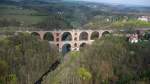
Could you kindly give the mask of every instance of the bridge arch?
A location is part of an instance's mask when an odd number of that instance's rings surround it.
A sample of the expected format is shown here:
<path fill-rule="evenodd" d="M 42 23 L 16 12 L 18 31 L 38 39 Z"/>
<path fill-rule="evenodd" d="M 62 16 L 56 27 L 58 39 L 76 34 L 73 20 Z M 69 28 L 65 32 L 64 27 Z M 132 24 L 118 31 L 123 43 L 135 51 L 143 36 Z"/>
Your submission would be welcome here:
<path fill-rule="evenodd" d="M 144 39 L 147 40 L 149 40 L 150 42 L 150 33 L 148 32 L 147 31 L 144 35 Z"/>
<path fill-rule="evenodd" d="M 62 48 L 62 53 L 65 54 L 71 51 L 71 44 L 67 43 L 63 45 Z"/>
<path fill-rule="evenodd" d="M 99 32 L 95 31 L 93 32 L 92 33 L 90 39 L 93 40 L 100 38 L 99 37 Z"/>
<path fill-rule="evenodd" d="M 87 44 L 83 42 L 83 43 L 80 44 L 80 48 L 82 48 L 86 46 Z"/>
<path fill-rule="evenodd" d="M 54 41 L 54 37 L 52 33 L 50 32 L 46 32 L 43 37 L 44 40 L 50 41 Z"/>
<path fill-rule="evenodd" d="M 37 32 L 33 32 L 32 31 L 31 36 L 37 37 L 35 38 L 41 39 L 40 34 Z"/>
<path fill-rule="evenodd" d="M 88 40 L 88 33 L 86 32 L 81 32 L 79 36 L 79 40 Z"/>
<path fill-rule="evenodd" d="M 110 32 L 109 31 L 105 31 L 102 33 L 102 37 L 104 37 L 110 34 Z"/>
<path fill-rule="evenodd" d="M 61 40 L 64 41 L 71 41 L 72 40 L 72 36 L 70 32 L 64 32 L 61 37 Z"/>

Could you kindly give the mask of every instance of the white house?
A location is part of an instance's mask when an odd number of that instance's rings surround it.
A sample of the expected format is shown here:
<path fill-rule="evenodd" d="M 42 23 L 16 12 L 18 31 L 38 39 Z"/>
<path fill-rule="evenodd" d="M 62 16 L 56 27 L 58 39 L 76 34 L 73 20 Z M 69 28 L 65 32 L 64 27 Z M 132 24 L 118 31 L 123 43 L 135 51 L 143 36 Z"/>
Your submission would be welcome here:
<path fill-rule="evenodd" d="M 149 22 L 150 20 L 150 16 L 141 16 L 137 19 L 139 20 Z"/>
<path fill-rule="evenodd" d="M 129 37 L 129 42 L 132 43 L 138 43 L 138 35 L 136 34 L 131 34 Z"/>

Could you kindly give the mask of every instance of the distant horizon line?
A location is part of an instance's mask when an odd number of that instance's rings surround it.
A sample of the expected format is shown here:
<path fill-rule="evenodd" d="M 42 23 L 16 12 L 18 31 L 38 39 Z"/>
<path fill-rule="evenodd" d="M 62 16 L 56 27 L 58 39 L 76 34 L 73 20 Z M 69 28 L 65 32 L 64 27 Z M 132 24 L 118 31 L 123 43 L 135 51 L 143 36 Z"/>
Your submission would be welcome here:
<path fill-rule="evenodd" d="M 94 1 L 90 1 L 80 0 L 63 0 L 63 1 L 76 2 L 83 2 L 96 3 L 106 4 L 111 5 L 119 5 L 128 6 L 132 6 L 145 7 L 150 7 L 150 5 L 143 5 L 133 4 L 129 4 L 117 3 L 110 3 L 104 2 L 100 2 L 96 1 L 98 2 Z"/>
<path fill-rule="evenodd" d="M 94 1 L 84 0 L 58 0 L 58 1 L 62 1 L 73 2 L 83 2 L 96 3 L 98 4 L 99 2 L 101 4 L 112 5 L 116 6 L 119 5 L 131 7 L 150 7 L 150 5 L 144 5 L 140 4 L 142 5 L 138 4 L 131 4 L 117 3 L 118 2 L 114 3 L 116 2 L 111 3 L 105 2 Z M 35 0 L 36 1 L 50 2 L 51 0 Z M 9 0 L 12 1 L 25 1 L 23 0 Z M 56 0 L 52 0 L 53 1 L 54 1 Z M 57 0 L 56 1 L 57 2 Z"/>

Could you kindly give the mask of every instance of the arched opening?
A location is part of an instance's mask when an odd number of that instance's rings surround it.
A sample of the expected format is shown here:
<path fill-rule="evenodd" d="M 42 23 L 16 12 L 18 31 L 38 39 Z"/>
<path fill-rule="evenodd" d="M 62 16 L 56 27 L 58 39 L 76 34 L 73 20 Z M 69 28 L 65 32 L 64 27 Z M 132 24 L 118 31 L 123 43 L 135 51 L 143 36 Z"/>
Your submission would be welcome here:
<path fill-rule="evenodd" d="M 100 38 L 99 37 L 99 32 L 95 32 L 97 31 L 93 32 L 92 33 L 90 39 L 93 40 Z"/>
<path fill-rule="evenodd" d="M 72 40 L 72 36 L 70 32 L 64 32 L 61 39 L 63 41 L 71 41 Z"/>
<path fill-rule="evenodd" d="M 145 41 L 146 40 L 149 40 L 150 42 L 150 33 L 148 32 L 146 32 L 143 37 Z"/>
<path fill-rule="evenodd" d="M 70 50 L 71 52 L 71 45 L 69 44 L 64 44 L 62 48 L 62 53 L 65 54 L 69 52 Z"/>
<path fill-rule="evenodd" d="M 111 33 L 107 31 L 106 31 L 105 30 L 102 34 L 103 37 L 107 36 Z"/>
<path fill-rule="evenodd" d="M 32 32 L 31 35 L 32 36 L 36 37 L 36 38 L 40 39 L 40 34 L 36 32 Z"/>
<path fill-rule="evenodd" d="M 75 42 L 74 47 L 77 47 L 77 43 L 76 44 Z"/>
<path fill-rule="evenodd" d="M 49 41 L 54 41 L 54 37 L 52 33 L 51 32 L 47 32 L 46 34 L 45 32 L 43 39 Z"/>
<path fill-rule="evenodd" d="M 87 44 L 85 43 L 81 43 L 80 45 L 80 49 L 86 47 Z"/>
<path fill-rule="evenodd" d="M 58 49 L 59 48 L 59 44 L 57 44 Z"/>
<path fill-rule="evenodd" d="M 77 37 L 76 38 L 75 36 L 74 41 L 77 41 Z"/>
<path fill-rule="evenodd" d="M 88 40 L 88 33 L 87 32 L 83 32 L 81 33 L 80 34 L 79 39 L 82 40 Z"/>

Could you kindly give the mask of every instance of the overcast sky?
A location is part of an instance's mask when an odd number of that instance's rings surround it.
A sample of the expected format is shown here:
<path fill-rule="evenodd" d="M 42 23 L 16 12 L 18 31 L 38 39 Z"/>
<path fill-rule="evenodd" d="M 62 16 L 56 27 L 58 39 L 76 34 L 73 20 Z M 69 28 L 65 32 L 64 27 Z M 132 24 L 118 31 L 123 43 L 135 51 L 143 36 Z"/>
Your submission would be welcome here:
<path fill-rule="evenodd" d="M 84 1 L 99 2 L 102 2 L 107 3 L 120 4 L 133 5 L 137 5 L 150 6 L 150 0 L 81 0 Z"/>

